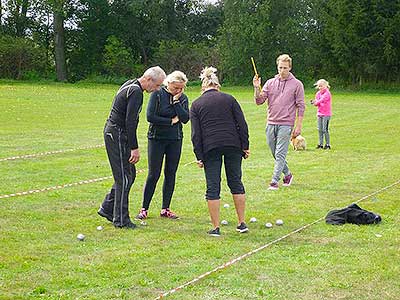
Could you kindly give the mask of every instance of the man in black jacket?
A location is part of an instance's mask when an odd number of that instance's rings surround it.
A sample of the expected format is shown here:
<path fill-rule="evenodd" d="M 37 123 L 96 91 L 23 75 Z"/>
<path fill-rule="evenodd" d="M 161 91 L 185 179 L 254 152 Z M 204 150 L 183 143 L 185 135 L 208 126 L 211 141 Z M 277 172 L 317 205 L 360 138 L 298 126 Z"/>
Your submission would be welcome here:
<path fill-rule="evenodd" d="M 165 72 L 158 66 L 147 69 L 140 79 L 129 80 L 122 85 L 115 96 L 109 116 L 104 129 L 104 136 L 107 153 L 114 179 L 114 183 L 110 191 L 106 196 L 98 212 L 98 214 L 113 223 L 115 227 L 135 229 L 136 225 L 130 221 L 128 206 L 130 189 L 135 179 L 136 173 L 135 164 L 139 161 L 140 157 L 136 131 L 143 102 L 143 91 L 150 92 L 158 90 L 166 76 Z"/>

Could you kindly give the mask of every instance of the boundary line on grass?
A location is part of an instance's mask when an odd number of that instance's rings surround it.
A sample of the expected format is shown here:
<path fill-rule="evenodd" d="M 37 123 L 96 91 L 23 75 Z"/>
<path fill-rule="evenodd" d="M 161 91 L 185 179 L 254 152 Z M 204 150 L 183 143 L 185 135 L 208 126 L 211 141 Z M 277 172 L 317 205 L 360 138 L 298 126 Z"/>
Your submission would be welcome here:
<path fill-rule="evenodd" d="M 0 158 L 0 162 L 5 161 L 22 159 L 26 159 L 31 158 L 43 156 L 54 154 L 64 153 L 71 152 L 79 150 L 85 150 L 97 148 L 104 147 L 104 144 L 97 144 L 99 145 L 90 146 L 79 148 L 75 148 L 59 150 L 50 151 L 38 153 L 29 154 L 17 156 L 8 157 L 4 158 Z"/>
<path fill-rule="evenodd" d="M 218 271 L 226 268 L 254 254 L 293 235 L 308 228 L 309 227 L 323 220 L 325 218 L 324 216 L 320 218 L 299 228 L 292 231 L 287 234 L 280 237 L 251 251 L 246 253 L 223 264 L 209 271 L 204 273 L 197 277 L 179 286 L 161 294 L 153 300 L 159 300 L 182 289 L 187 287 L 214 273 Z M 400 183 L 400 179 L 398 181 L 391 184 L 372 193 L 361 198 L 353 203 L 358 203 L 364 200 L 390 188 Z"/>
<path fill-rule="evenodd" d="M 77 182 L 64 184 L 45 188 L 32 190 L 21 192 L 11 193 L 13 194 L 0 195 L 0 199 L 28 195 L 53 190 L 57 190 L 62 189 L 68 187 L 77 186 L 85 184 L 93 183 L 102 181 L 107 180 L 113 178 L 113 176 L 105 176 L 107 177 L 102 177 L 98 178 L 79 181 Z M 146 170 L 142 169 L 136 170 L 136 174 L 142 173 Z"/>

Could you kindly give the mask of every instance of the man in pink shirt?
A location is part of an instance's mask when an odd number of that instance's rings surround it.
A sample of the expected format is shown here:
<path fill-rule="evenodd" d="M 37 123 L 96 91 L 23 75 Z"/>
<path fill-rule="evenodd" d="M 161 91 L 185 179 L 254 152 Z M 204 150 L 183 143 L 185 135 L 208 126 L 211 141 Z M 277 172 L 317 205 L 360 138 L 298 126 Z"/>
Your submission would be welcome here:
<path fill-rule="evenodd" d="M 267 101 L 268 107 L 268 119 L 266 131 L 267 141 L 275 160 L 275 164 L 272 179 L 269 185 L 269 190 L 276 190 L 280 187 L 278 183 L 282 172 L 284 175 L 283 182 L 283 186 L 290 186 L 293 180 L 293 176 L 288 167 L 286 160 L 291 134 L 295 137 L 301 134 L 302 122 L 305 108 L 304 97 L 304 89 L 303 85 L 290 71 L 292 67 L 292 60 L 288 54 L 282 54 L 276 59 L 278 73 L 275 77 L 268 80 L 260 92 L 261 78 L 256 75 L 253 80 L 255 103 L 260 105 Z"/>

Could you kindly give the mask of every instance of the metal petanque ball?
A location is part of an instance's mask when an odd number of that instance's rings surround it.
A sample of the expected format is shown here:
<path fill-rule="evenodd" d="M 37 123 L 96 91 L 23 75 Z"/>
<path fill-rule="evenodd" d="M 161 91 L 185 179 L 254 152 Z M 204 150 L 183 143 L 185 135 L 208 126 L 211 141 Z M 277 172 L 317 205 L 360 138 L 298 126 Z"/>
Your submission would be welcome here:
<path fill-rule="evenodd" d="M 283 220 L 279 219 L 277 220 L 276 221 L 276 225 L 281 226 L 279 225 L 283 225 L 284 221 L 283 223 Z"/>
<path fill-rule="evenodd" d="M 254 223 L 258 220 L 254 217 L 252 217 L 250 220 L 251 223 Z"/>
<path fill-rule="evenodd" d="M 85 237 L 85 235 L 80 233 L 80 234 L 77 235 L 77 239 L 80 241 L 84 241 Z"/>
<path fill-rule="evenodd" d="M 273 227 L 272 223 L 266 223 L 265 226 L 267 228 L 272 228 Z"/>
<path fill-rule="evenodd" d="M 224 203 L 224 208 L 229 208 L 230 206 L 230 205 L 226 203 L 225 205 Z"/>
<path fill-rule="evenodd" d="M 103 230 L 103 227 L 101 226 L 97 226 L 97 230 L 99 231 Z"/>
<path fill-rule="evenodd" d="M 228 221 L 226 220 L 222 220 L 221 223 L 221 225 L 228 225 Z"/>

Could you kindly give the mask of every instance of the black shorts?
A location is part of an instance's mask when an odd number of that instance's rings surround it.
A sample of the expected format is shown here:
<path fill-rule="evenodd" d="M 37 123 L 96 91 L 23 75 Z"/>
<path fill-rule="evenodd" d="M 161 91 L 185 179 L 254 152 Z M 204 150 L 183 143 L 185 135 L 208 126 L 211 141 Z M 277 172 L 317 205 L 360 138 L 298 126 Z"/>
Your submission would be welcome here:
<path fill-rule="evenodd" d="M 228 185 L 232 194 L 244 194 L 245 190 L 242 181 L 241 182 L 242 172 L 241 167 L 243 155 L 242 150 L 235 147 L 222 147 L 213 149 L 206 153 L 203 161 L 206 179 L 207 187 L 205 198 L 208 200 L 216 200 L 220 199 L 221 179 L 221 174 L 222 162 L 224 162 L 226 176 Z"/>

